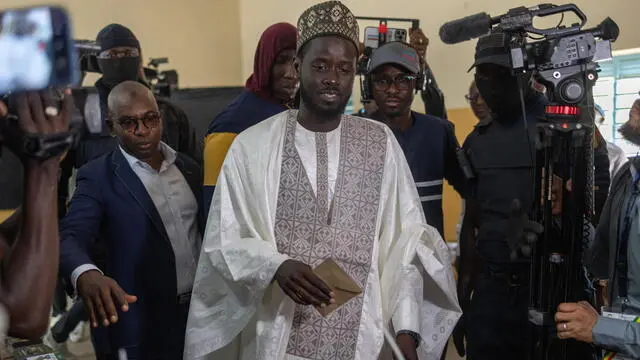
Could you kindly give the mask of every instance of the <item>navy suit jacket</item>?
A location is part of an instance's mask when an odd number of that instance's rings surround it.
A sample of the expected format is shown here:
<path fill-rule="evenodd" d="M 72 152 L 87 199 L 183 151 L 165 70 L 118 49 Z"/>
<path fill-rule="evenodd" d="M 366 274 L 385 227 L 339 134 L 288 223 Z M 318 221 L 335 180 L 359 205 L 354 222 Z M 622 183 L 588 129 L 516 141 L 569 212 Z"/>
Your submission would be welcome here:
<path fill-rule="evenodd" d="M 160 216 L 146 189 L 118 148 L 106 155 L 88 163 L 77 172 L 76 190 L 71 200 L 68 211 L 60 226 L 60 270 L 65 279 L 69 280 L 74 269 L 83 264 L 94 264 L 120 285 L 125 292 L 138 297 L 137 303 L 131 304 L 128 312 L 119 314 L 119 321 L 107 328 L 92 329 L 94 345 L 97 354 L 112 354 L 120 348 L 128 349 L 129 359 L 181 359 L 188 309 L 188 305 L 179 305 L 177 300 L 176 269 L 173 249 Z M 187 156 L 178 153 L 175 163 L 187 181 L 197 200 L 201 201 L 202 175 L 200 167 Z M 201 203 L 199 206 L 198 224 L 202 235 L 204 222 Z"/>

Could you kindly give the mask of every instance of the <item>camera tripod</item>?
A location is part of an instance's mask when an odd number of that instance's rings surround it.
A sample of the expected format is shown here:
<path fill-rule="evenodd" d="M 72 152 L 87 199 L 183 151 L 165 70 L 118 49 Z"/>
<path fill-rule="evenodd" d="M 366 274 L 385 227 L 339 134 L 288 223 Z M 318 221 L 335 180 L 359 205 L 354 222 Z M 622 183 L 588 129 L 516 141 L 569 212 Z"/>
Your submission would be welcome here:
<path fill-rule="evenodd" d="M 590 345 L 571 340 L 561 340 L 557 338 L 554 316 L 558 305 L 565 302 L 576 302 L 590 299 L 587 292 L 588 285 L 583 265 L 583 255 L 590 236 L 589 223 L 594 213 L 593 176 L 594 172 L 593 151 L 594 118 L 592 89 L 597 78 L 596 63 L 586 63 L 563 69 L 552 69 L 538 73 L 538 80 L 547 86 L 548 96 L 553 102 L 546 107 L 546 118 L 538 124 L 538 136 L 536 140 L 535 194 L 533 215 L 536 221 L 543 224 L 545 230 L 532 249 L 530 284 L 529 318 L 531 325 L 531 360 L 575 360 L 592 359 L 595 353 Z M 562 184 L 556 190 L 562 205 L 561 214 L 552 214 L 552 195 L 554 178 Z"/>

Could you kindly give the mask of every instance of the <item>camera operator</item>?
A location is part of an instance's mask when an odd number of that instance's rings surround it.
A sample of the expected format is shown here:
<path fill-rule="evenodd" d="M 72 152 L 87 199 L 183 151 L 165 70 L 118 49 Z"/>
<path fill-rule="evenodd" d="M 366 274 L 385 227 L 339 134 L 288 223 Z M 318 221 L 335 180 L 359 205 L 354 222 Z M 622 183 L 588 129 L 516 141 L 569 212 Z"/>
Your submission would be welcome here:
<path fill-rule="evenodd" d="M 66 89 L 59 104 L 50 91 L 24 93 L 15 96 L 15 107 L 17 111 L 18 120 L 8 114 L 7 106 L 0 102 L 0 141 L 22 159 L 25 173 L 25 181 L 22 205 L 17 213 L 0 226 L 0 240 L 3 265 L 0 281 L 0 322 L 2 336 L 8 330 L 9 335 L 21 338 L 36 339 L 43 335 L 47 329 L 58 271 L 59 251 L 57 205 L 57 189 L 60 160 L 66 150 L 66 146 L 60 146 L 38 158 L 26 152 L 22 146 L 26 135 L 41 138 L 69 132 L 69 119 L 73 106 L 71 92 Z"/>
<path fill-rule="evenodd" d="M 460 353 L 465 353 L 462 338 L 466 329 L 468 355 L 473 360 L 493 358 L 497 354 L 505 358 L 525 357 L 530 352 L 529 331 L 513 331 L 513 329 L 529 329 L 528 313 L 530 260 L 525 258 L 512 260 L 508 241 L 509 217 L 513 203 L 516 199 L 520 204 L 533 204 L 533 168 L 536 151 L 537 123 L 543 118 L 547 99 L 531 86 L 531 73 L 514 76 L 510 67 L 509 36 L 502 33 L 495 33 L 480 39 L 477 44 L 474 64 L 476 85 L 482 97 L 491 111 L 491 121 L 487 123 L 480 122 L 465 141 L 464 148 L 476 175 L 466 205 L 466 212 L 462 227 L 459 290 L 459 297 L 466 316 L 455 333 L 456 347 Z M 527 128 L 522 113 L 522 99 L 524 103 Z M 585 294 L 589 287 L 585 280 Z M 590 355 L 591 348 L 584 349 Z M 547 230 L 556 233 L 556 228 Z M 608 163 L 604 171 L 608 174 Z"/>
<path fill-rule="evenodd" d="M 417 83 L 422 80 L 422 68 L 420 58 L 416 50 L 407 44 L 400 42 L 389 42 L 380 47 L 372 54 L 367 75 L 372 97 L 379 109 L 369 116 L 386 124 L 391 128 L 405 155 L 415 181 L 426 218 L 429 224 L 433 226 L 444 236 L 442 203 L 443 187 L 443 177 L 460 193 L 464 194 L 466 180 L 456 157 L 457 143 L 451 122 L 433 116 L 420 114 L 411 110 Z"/>
<path fill-rule="evenodd" d="M 529 285 L 529 263 L 525 261 L 511 262 L 507 237 L 508 219 L 513 200 L 518 199 L 523 204 L 531 204 L 533 184 L 532 178 L 534 141 L 536 134 L 536 121 L 543 117 L 547 99 L 532 89 L 529 82 L 530 75 L 524 75 L 520 82 L 510 71 L 509 37 L 501 33 L 495 33 L 478 39 L 475 55 L 475 81 L 480 94 L 491 111 L 491 121 L 478 123 L 466 140 L 463 147 L 475 173 L 465 205 L 465 214 L 461 231 L 458 295 L 463 309 L 463 319 L 454 333 L 456 348 L 462 356 L 465 352 L 463 337 L 466 329 L 468 357 L 473 360 L 493 359 L 497 356 L 506 359 L 525 358 L 529 351 L 527 336 L 529 326 L 527 316 Z M 521 90 L 524 98 L 528 128 L 525 131 L 520 98 Z"/>
<path fill-rule="evenodd" d="M 634 157 L 622 166 L 613 179 L 609 197 L 602 212 L 601 220 L 596 232 L 595 240 L 588 257 L 588 268 L 597 278 L 608 279 L 610 306 L 608 316 L 600 315 L 590 304 L 583 302 L 562 304 L 557 308 L 556 321 L 558 336 L 564 339 L 571 338 L 588 343 L 592 343 L 607 350 L 607 359 L 613 359 L 613 353 L 631 358 L 640 358 L 640 324 L 635 321 L 640 312 L 640 287 L 637 280 L 640 276 L 640 249 L 638 239 L 640 235 L 640 225 L 638 213 L 640 202 L 640 188 L 639 181 L 640 157 Z M 633 104 L 628 121 L 619 130 L 623 137 L 634 144 L 640 146 L 640 98 Z"/>

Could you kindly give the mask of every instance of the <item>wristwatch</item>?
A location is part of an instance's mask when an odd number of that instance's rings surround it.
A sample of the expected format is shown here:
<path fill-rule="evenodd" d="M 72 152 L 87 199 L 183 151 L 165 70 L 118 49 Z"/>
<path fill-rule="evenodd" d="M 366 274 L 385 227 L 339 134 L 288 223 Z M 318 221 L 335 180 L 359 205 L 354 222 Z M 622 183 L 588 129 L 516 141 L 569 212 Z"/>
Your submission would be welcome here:
<path fill-rule="evenodd" d="M 420 334 L 410 330 L 402 330 L 397 332 L 396 337 L 397 337 L 404 334 L 409 335 L 414 341 L 416 345 L 416 348 L 418 348 L 421 342 L 421 338 Z"/>

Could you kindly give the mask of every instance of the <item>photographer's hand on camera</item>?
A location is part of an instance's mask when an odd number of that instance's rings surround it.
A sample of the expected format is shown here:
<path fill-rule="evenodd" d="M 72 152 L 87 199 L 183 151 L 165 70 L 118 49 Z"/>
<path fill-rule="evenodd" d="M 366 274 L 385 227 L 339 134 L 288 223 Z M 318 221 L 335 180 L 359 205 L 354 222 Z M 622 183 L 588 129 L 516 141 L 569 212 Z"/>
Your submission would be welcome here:
<path fill-rule="evenodd" d="M 137 302 L 137 297 L 126 293 L 112 278 L 105 276 L 100 272 L 96 270 L 89 270 L 79 276 L 77 283 L 77 289 L 78 293 L 82 298 L 88 313 L 91 325 L 95 328 L 101 325 L 107 327 L 118 322 L 118 310 L 126 313 L 129 309 L 129 304 Z"/>
<path fill-rule="evenodd" d="M 8 147 L 17 155 L 22 158 L 26 166 L 47 166 L 51 164 L 57 168 L 60 159 L 71 146 L 73 137 L 69 127 L 69 122 L 73 106 L 73 99 L 69 88 L 63 92 L 53 89 L 43 91 L 23 93 L 10 97 L 9 110 L 15 112 L 9 114 L 0 125 L 4 140 Z"/>

